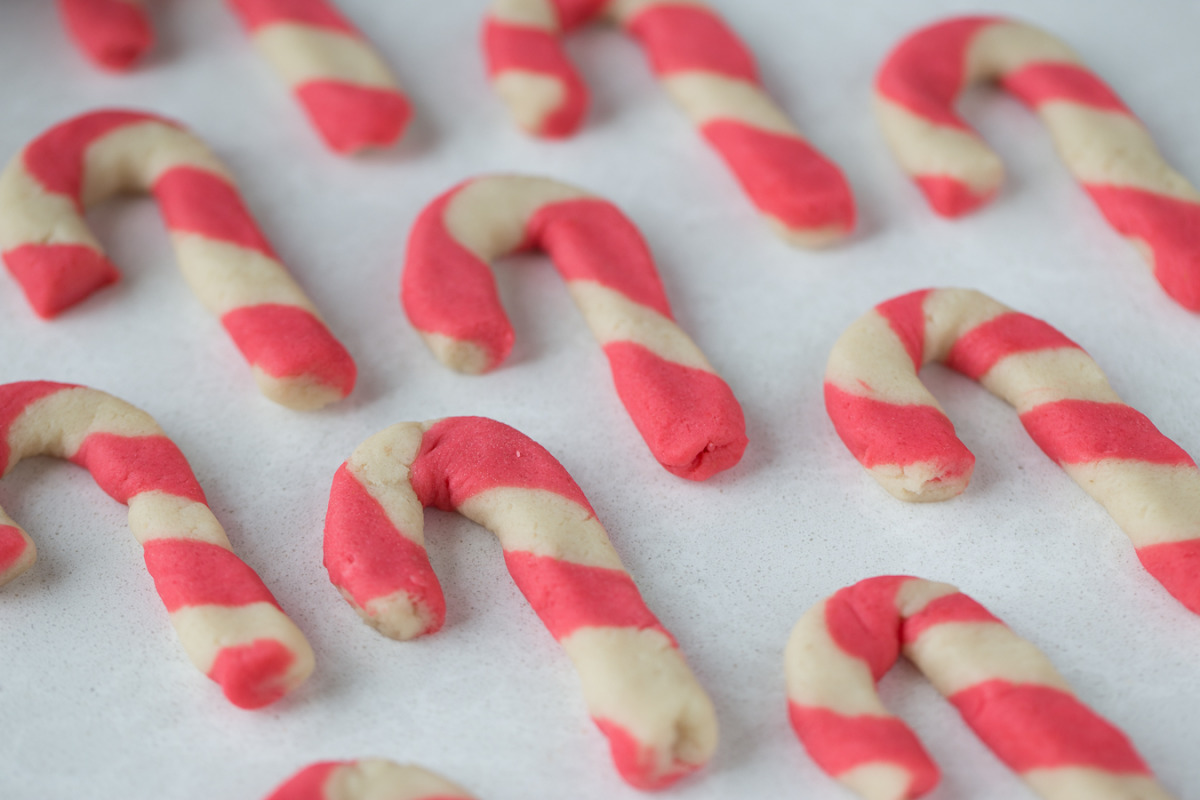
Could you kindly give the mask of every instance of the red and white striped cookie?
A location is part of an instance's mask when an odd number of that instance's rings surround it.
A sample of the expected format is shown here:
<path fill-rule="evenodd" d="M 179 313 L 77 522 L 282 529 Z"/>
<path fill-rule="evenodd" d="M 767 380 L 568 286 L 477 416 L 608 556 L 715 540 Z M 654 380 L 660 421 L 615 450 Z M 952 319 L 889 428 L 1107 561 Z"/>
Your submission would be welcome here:
<path fill-rule="evenodd" d="M 707 763 L 715 748 L 718 729 L 712 703 L 694 677 L 672 637 L 647 608 L 585 496 L 563 467 L 541 446 L 507 425 L 483 417 L 455 417 L 432 422 L 395 424 L 364 442 L 335 474 L 325 526 L 324 561 L 333 583 L 366 621 L 388 637 L 403 640 L 438 631 L 444 622 L 445 601 L 423 544 L 423 507 L 430 506 L 459 513 L 491 530 L 500 539 L 509 573 L 538 615 L 575 665 L 592 719 L 609 740 L 614 761 L 624 780 L 641 789 L 663 788 Z"/>
<path fill-rule="evenodd" d="M 389 146 L 400 138 L 411 116 L 411 106 L 386 64 L 358 29 L 328 0 L 227 0 L 253 39 L 255 45 L 293 92 L 329 148 L 339 153 L 350 154 L 366 148 Z"/>
<path fill-rule="evenodd" d="M 1200 613 L 1200 474 L 1192 457 L 1155 428 L 1148 418 L 1122 402 L 1094 361 L 1075 343 L 1046 323 L 1013 310 L 974 290 L 938 289 L 910 293 L 882 303 L 855 322 L 837 341 L 829 359 L 825 381 L 826 408 L 840 437 L 857 459 L 893 496 L 910 501 L 943 500 L 963 492 L 973 470 L 974 456 L 956 436 L 953 425 L 916 375 L 923 363 L 939 362 L 977 381 L 1015 408 L 1032 439 L 1084 489 L 1105 507 L 1131 539 L 1144 566 L 1177 599 L 1194 613 Z"/>
<path fill-rule="evenodd" d="M 461 372 L 476 374 L 491 370 L 506 359 L 515 335 L 500 301 L 488 262 L 520 250 L 539 247 L 549 253 L 609 361 L 617 392 L 654 457 L 673 474 L 701 481 L 738 463 L 747 443 L 743 413 L 731 390 L 674 320 L 652 257 L 639 231 L 613 204 L 577 188 L 547 179 L 521 176 L 487 176 L 465 182 L 436 199 L 419 217 L 410 236 L 402 282 L 401 298 L 409 319 L 441 362 Z"/>
<path fill-rule="evenodd" d="M 603 16 L 612 18 L 643 44 L 653 69 L 669 93 L 725 161 L 753 203 L 782 237 L 794 244 L 811 247 L 823 246 L 849 235 L 856 221 L 852 191 L 838 167 L 811 146 L 764 90 L 752 54 L 719 15 L 698 0 L 493 0 L 485 24 L 484 45 L 490 79 L 517 123 L 531 134 L 554 138 L 572 135 L 582 123 L 588 102 L 588 90 L 562 47 L 563 34 Z"/>
<path fill-rule="evenodd" d="M 106 393 L 84 387 L 38 381 L 0 385 L 0 465 L 5 475 L 24 458 L 44 455 L 67 459 L 88 469 L 104 492 L 128 506 L 130 527 L 143 548 L 146 565 L 191 663 L 221 686 L 227 698 L 241 708 L 257 708 L 276 701 L 305 681 L 313 669 L 313 654 L 302 633 L 284 613 L 257 574 L 234 554 L 224 530 L 207 506 L 204 493 L 181 452 L 148 414 Z M 37 555 L 31 538 L 0 510 L 0 586 L 31 567 Z"/>
<path fill-rule="evenodd" d="M 466 790 L 423 768 L 412 765 L 400 765 L 384 759 L 366 759 L 357 761 L 339 761 L 316 763 L 302 770 L 272 792 L 265 800 L 475 800 Z"/>
<path fill-rule="evenodd" d="M 885 61 L 876 80 L 876 109 L 885 134 L 901 166 L 912 176 L 938 214 L 955 218 L 989 201 L 1001 185 L 1003 170 L 999 157 L 954 111 L 956 101 L 970 84 L 994 80 L 1035 110 L 1048 126 L 1062 159 L 1114 228 L 1135 243 L 1151 263 L 1158 281 L 1172 298 L 1192 311 L 1200 311 L 1200 193 L 1164 161 L 1144 126 L 1107 85 L 1081 64 L 1077 55 L 1057 38 L 1025 24 L 997 17 L 959 17 L 931 25 L 906 38 Z"/>
<path fill-rule="evenodd" d="M 868 800 L 899 800 L 922 796 L 936 786 L 940 772 L 911 729 L 885 709 L 874 686 L 903 653 L 918 667 L 1000 760 L 1021 776 L 1036 793 L 1047 800 L 1162 800 L 1170 799 L 1122 731 L 1082 703 L 1044 655 L 982 606 L 950 585 L 904 576 L 870 578 L 841 590 L 808 611 L 797 623 L 787 644 L 785 660 L 789 714 L 795 732 L 819 767 Z"/>
<path fill-rule="evenodd" d="M 97 65 L 106 69 L 120 71 L 131 69 L 154 44 L 154 30 L 141 0 L 58 0 L 59 9 L 68 31 L 81 50 Z"/>
<path fill-rule="evenodd" d="M 0 175 L 0 251 L 37 314 L 48 319 L 118 279 L 119 274 L 88 227 L 83 209 L 121 191 L 148 190 L 156 196 L 185 278 L 206 308 L 217 316 L 251 366 L 262 393 L 277 402 L 296 409 L 315 409 L 347 396 L 354 386 L 356 371 L 353 360 L 320 319 L 314 306 L 288 273 L 244 205 L 230 174 L 202 142 L 170 120 L 140 112 L 111 110 L 88 113 L 55 126 L 31 142 Z"/>

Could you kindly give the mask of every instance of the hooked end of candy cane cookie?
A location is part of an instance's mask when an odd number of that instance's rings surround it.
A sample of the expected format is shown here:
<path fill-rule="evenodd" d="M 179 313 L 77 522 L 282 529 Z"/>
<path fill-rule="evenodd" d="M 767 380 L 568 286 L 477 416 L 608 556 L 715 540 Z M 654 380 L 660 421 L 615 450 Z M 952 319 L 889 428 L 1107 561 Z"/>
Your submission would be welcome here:
<path fill-rule="evenodd" d="M 1175 598 L 1193 613 L 1200 614 L 1200 538 L 1155 544 L 1137 548 L 1136 553 L 1146 570 Z"/>
<path fill-rule="evenodd" d="M 14 525 L 0 524 L 0 585 L 1 587 L 25 572 L 35 563 L 37 556 L 35 544 L 25 531 Z M 0 511 L 0 517 L 4 513 Z"/>
<path fill-rule="evenodd" d="M 297 647 L 297 642 L 292 642 L 290 647 L 274 639 L 260 639 L 246 644 L 223 648 L 218 653 L 208 673 L 209 677 L 220 685 L 227 698 L 235 705 L 244 709 L 257 709 L 275 702 L 303 683 L 311 674 L 314 664 L 313 654 L 301 637 L 301 647 Z"/>
<path fill-rule="evenodd" d="M 138 5 L 117 0 L 59 0 L 70 33 L 80 47 L 95 64 L 108 70 L 123 71 L 131 69 L 154 44 L 154 32 L 145 10 Z"/>
<path fill-rule="evenodd" d="M 9 270 L 21 287 L 31 307 L 42 319 L 49 319 L 82 301 L 96 291 L 119 280 L 120 273 L 101 251 L 84 245 L 64 244 L 26 244 L 4 251 L 3 258 Z"/>
<path fill-rule="evenodd" d="M 998 186 L 984 189 L 976 189 L 967 183 L 952 177 L 936 175 L 914 176 L 914 180 L 935 212 L 944 218 L 956 218 L 964 216 L 989 203 L 995 196 L 998 191 Z"/>
<path fill-rule="evenodd" d="M 334 80 L 313 80 L 298 86 L 295 91 L 310 120 L 330 149 L 340 154 L 351 155 L 369 148 L 380 148 L 392 145 L 401 138 L 412 115 L 411 106 L 405 95 L 394 89 L 362 86 Z"/>
<path fill-rule="evenodd" d="M 440 591 L 421 596 L 401 590 L 385 596 L 373 598 L 361 606 L 349 591 L 338 587 L 341 594 L 365 622 L 384 636 L 397 641 L 406 641 L 438 632 L 445 623 L 445 603 Z"/>

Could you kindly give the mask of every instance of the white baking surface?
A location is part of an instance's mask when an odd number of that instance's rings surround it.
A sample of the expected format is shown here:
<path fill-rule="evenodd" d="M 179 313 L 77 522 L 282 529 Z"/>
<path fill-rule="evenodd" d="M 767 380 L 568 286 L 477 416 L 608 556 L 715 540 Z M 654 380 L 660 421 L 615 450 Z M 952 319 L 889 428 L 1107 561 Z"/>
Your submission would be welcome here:
<path fill-rule="evenodd" d="M 954 223 L 936 218 L 889 157 L 871 114 L 869 85 L 886 50 L 919 24 L 977 8 L 954 0 L 861 1 L 713 0 L 756 53 L 768 88 L 816 145 L 842 166 L 856 191 L 862 226 L 852 242 L 829 252 L 793 251 L 772 236 L 719 162 L 655 83 L 634 43 L 610 29 L 575 34 L 569 47 L 595 91 L 587 129 L 571 142 L 537 142 L 516 131 L 486 84 L 478 45 L 483 2 L 339 0 L 405 82 L 418 113 L 407 139 L 394 151 L 350 161 L 327 153 L 221 2 L 152 2 L 160 43 L 148 65 L 125 77 L 98 73 L 67 43 L 50 0 L 3 0 L 0 16 L 0 153 L 6 159 L 46 127 L 85 110 L 116 105 L 161 112 L 187 123 L 231 165 L 262 227 L 359 363 L 359 385 L 350 400 L 316 414 L 293 413 L 260 397 L 236 349 L 184 287 L 152 200 L 111 201 L 89 216 L 125 279 L 50 323 L 36 319 L 9 274 L 0 274 L 0 381 L 45 379 L 91 384 L 149 411 L 187 455 L 239 554 L 256 568 L 317 650 L 315 676 L 290 698 L 257 713 L 236 709 L 185 660 L 126 525 L 125 512 L 76 467 L 39 458 L 0 483 L 0 502 L 39 542 L 40 562 L 0 592 L 0 798 L 259 798 L 307 762 L 374 755 L 423 764 L 457 780 L 484 800 L 630 798 L 584 708 L 571 666 L 506 576 L 496 541 L 457 515 L 428 513 L 427 535 L 449 608 L 445 630 L 420 642 L 393 643 L 363 625 L 330 584 L 321 563 L 322 522 L 332 473 L 362 439 L 393 422 L 463 414 L 491 415 L 522 430 L 557 455 L 587 494 L 651 607 L 674 634 L 719 711 L 722 743 L 709 768 L 662 795 L 682 800 L 851 797 L 811 763 L 786 723 L 781 651 L 795 619 L 819 598 L 866 576 L 904 572 L 955 583 L 1044 650 L 1087 702 L 1126 731 L 1165 785 L 1181 797 L 1200 798 L 1200 623 L 1144 572 L 1119 527 L 1027 438 L 1012 411 L 973 383 L 935 367 L 923 373 L 979 460 L 967 494 L 940 505 L 905 505 L 878 488 L 839 442 L 823 409 L 820 377 L 834 338 L 877 301 L 935 284 L 975 287 L 1054 324 L 1093 353 L 1120 394 L 1193 455 L 1200 455 L 1200 319 L 1172 303 L 1061 167 L 1038 120 L 1013 100 L 980 90 L 965 110 L 1005 157 L 1009 182 L 993 207 Z M 550 265 L 538 256 L 502 263 L 498 281 L 519 337 L 510 361 L 488 377 L 460 377 L 437 364 L 407 322 L 396 298 L 408 228 L 425 203 L 462 178 L 489 171 L 535 172 L 576 183 L 619 203 L 647 236 L 678 317 L 740 397 L 752 441 L 740 466 L 701 485 L 675 478 L 655 464 L 612 391 L 606 364 Z M 1148 124 L 1171 163 L 1200 182 L 1199 6 L 1187 0 L 1024 0 L 990 8 L 1024 17 L 1067 39 Z M 945 772 L 934 799 L 1031 797 L 909 665 L 899 665 L 882 682 L 885 701 L 914 725 Z"/>

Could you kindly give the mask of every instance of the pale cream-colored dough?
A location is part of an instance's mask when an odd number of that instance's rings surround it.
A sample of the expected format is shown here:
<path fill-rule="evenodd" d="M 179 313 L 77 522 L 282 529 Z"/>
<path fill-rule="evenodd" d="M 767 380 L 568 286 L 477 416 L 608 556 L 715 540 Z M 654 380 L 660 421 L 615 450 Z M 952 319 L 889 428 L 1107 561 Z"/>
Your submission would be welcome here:
<path fill-rule="evenodd" d="M 915 641 L 905 645 L 904 652 L 943 695 L 949 697 L 958 692 L 989 680 L 1002 680 L 1017 684 L 1033 684 L 1052 687 L 1069 692 L 1071 687 L 1036 647 L 1018 636 L 1001 622 L 942 622 L 928 629 Z"/>
<path fill-rule="evenodd" d="M 527 222 L 539 209 L 548 204 L 596 197 L 584 190 L 547 178 L 516 175 L 496 175 L 473 180 L 458 190 L 445 207 L 442 220 L 451 237 L 482 260 L 488 262 L 512 252 L 525 240 Z"/>
<path fill-rule="evenodd" d="M 803 707 L 821 707 L 848 716 L 891 717 L 874 688 L 874 678 L 867 663 L 852 656 L 842 649 L 832 638 L 826 623 L 828 598 L 816 604 L 799 619 L 789 637 L 784 656 L 788 698 Z"/>
<path fill-rule="evenodd" d="M 397 764 L 383 759 L 365 759 L 349 764 L 341 765 L 331 772 L 323 788 L 323 797 L 327 800 L 425 800 L 435 798 L 439 800 L 473 800 L 472 796 L 463 789 L 438 775 L 418 766 Z"/>
<path fill-rule="evenodd" d="M 23 154 L 18 154 L 0 175 L 0 250 L 7 251 L 22 245 L 35 244 L 64 245 L 82 245 L 97 251 L 102 250 L 99 243 L 80 214 L 71 198 L 46 192 L 24 167 Z"/>
<path fill-rule="evenodd" d="M 937 289 L 927 294 L 922 302 L 925 318 L 924 364 L 943 361 L 963 334 L 1012 311 L 1013 310 L 979 291 L 964 289 Z"/>
<path fill-rule="evenodd" d="M 226 533 L 209 508 L 204 504 L 157 490 L 141 492 L 129 499 L 129 526 L 140 544 L 144 545 L 158 539 L 183 539 L 204 542 L 231 550 L 232 548 Z"/>
<path fill-rule="evenodd" d="M 507 108 L 512 118 L 522 129 L 535 134 L 540 131 L 547 118 L 560 109 L 566 101 L 567 90 L 563 82 L 556 77 L 533 71 L 516 69 L 505 69 L 492 78 L 493 86 Z"/>
<path fill-rule="evenodd" d="M 575 280 L 568 282 L 568 290 L 582 313 L 594 337 L 602 346 L 612 342 L 633 342 L 647 348 L 667 361 L 712 373 L 713 368 L 701 351 L 675 322 L 652 308 L 634 302 L 622 293 L 592 281 Z"/>
<path fill-rule="evenodd" d="M 900 766 L 883 762 L 871 762 L 853 768 L 835 776 L 839 782 L 846 786 L 866 800 L 907 800 L 910 796 L 907 790 L 912 777 L 909 771 Z"/>
<path fill-rule="evenodd" d="M 510 25 L 534 28 L 556 34 L 560 29 L 557 11 L 549 0 L 493 0 L 488 10 L 489 16 L 496 20 Z"/>
<path fill-rule="evenodd" d="M 1106 509 L 1136 547 L 1196 539 L 1196 520 L 1200 518 L 1200 472 L 1193 468 L 1110 458 L 1087 464 L 1064 464 L 1063 468 L 1081 487 Z"/>
<path fill-rule="evenodd" d="M 1152 777 L 1134 774 L 1118 775 L 1098 769 L 1082 767 L 1062 767 L 1050 769 L 1035 769 L 1024 773 L 1022 777 L 1040 797 L 1056 800 L 1095 800 L 1100 797 L 1106 800 L 1173 800 L 1174 796 L 1170 794 Z"/>
<path fill-rule="evenodd" d="M 710 5 L 702 0 L 612 0 L 605 8 L 605 14 L 623 24 L 627 24 L 633 17 L 650 8 L 657 6 L 671 7 L 684 6 L 705 9 L 710 9 Z"/>
<path fill-rule="evenodd" d="M 301 23 L 275 22 L 254 31 L 253 38 L 256 47 L 290 88 L 294 88 L 310 81 L 337 80 L 365 87 L 396 90 L 399 86 L 387 66 L 375 51 L 360 37 L 339 31 L 319 28 Z"/>
<path fill-rule="evenodd" d="M 850 394 L 898 404 L 926 404 L 941 409 L 934 397 L 913 376 L 913 364 L 908 352 L 893 331 L 888 321 L 873 309 L 853 322 L 834 344 L 827 365 L 825 380 Z"/>
<path fill-rule="evenodd" d="M 320 409 L 343 398 L 344 394 L 341 388 L 324 383 L 315 378 L 303 375 L 279 377 L 269 374 L 259 365 L 252 365 L 252 373 L 256 384 L 263 395 L 274 402 L 293 410 L 302 411 L 311 411 Z"/>
<path fill-rule="evenodd" d="M 76 387 L 55 392 L 30 403 L 12 423 L 8 429 L 9 460 L 4 473 L 23 458 L 44 455 L 67 459 L 73 457 L 87 437 L 95 432 L 135 437 L 163 435 L 163 431 L 150 415 L 108 394 L 85 387 Z"/>
<path fill-rule="evenodd" d="M 444 365 L 461 373 L 471 375 L 480 375 L 493 366 L 491 357 L 485 349 L 471 341 L 461 340 L 439 333 L 423 331 L 419 333 L 436 358 Z"/>
<path fill-rule="evenodd" d="M 311 673 L 314 666 L 314 657 L 310 646 L 294 623 L 274 605 L 267 601 L 235 606 L 203 605 L 182 607 L 170 613 L 170 619 L 190 660 L 202 673 L 209 674 L 221 649 L 251 644 L 267 638 L 280 642 L 293 654 L 294 659 L 281 681 L 285 690 L 299 686 Z"/>
<path fill-rule="evenodd" d="M 933 123 L 876 93 L 873 103 L 877 118 L 890 150 L 903 170 L 911 176 L 939 176 L 950 177 L 965 184 L 976 195 L 985 196 L 995 192 L 1004 181 L 1004 169 L 1001 160 L 981 138 L 972 132 Z"/>
<path fill-rule="evenodd" d="M 1104 403 L 1121 402 L 1119 398 L 1094 360 L 1081 349 L 1066 347 L 1055 349 L 1014 353 L 999 360 L 981 377 L 980 383 L 991 392 L 1013 406 L 1022 415 L 1041 404 L 1073 399 Z"/>
<path fill-rule="evenodd" d="M 92 141 L 84 152 L 82 201 L 85 208 L 117 193 L 149 191 L 165 172 L 180 167 L 187 167 L 210 173 L 231 184 L 233 180 L 229 172 L 204 143 L 188 132 L 161 122 L 150 120 L 121 126 Z"/>
<path fill-rule="evenodd" d="M 181 272 L 190 287 L 208 311 L 218 317 L 236 309 L 263 304 L 281 304 L 303 309 L 320 318 L 315 307 L 280 262 L 255 250 L 188 232 L 172 232 L 171 238 Z"/>
<path fill-rule="evenodd" d="M 656 771 L 667 774 L 673 760 L 696 766 L 707 762 L 717 747 L 718 732 L 715 710 L 680 653 L 661 632 L 647 629 L 583 627 L 561 640 L 579 675 L 587 707 L 592 717 L 617 723 L 645 747 L 652 748 L 657 759 Z"/>
<path fill-rule="evenodd" d="M 708 71 L 674 72 L 661 80 L 662 84 L 695 125 L 700 126 L 715 121 L 732 119 L 753 128 L 772 133 L 801 138 L 794 124 L 762 89 L 753 83 Z"/>

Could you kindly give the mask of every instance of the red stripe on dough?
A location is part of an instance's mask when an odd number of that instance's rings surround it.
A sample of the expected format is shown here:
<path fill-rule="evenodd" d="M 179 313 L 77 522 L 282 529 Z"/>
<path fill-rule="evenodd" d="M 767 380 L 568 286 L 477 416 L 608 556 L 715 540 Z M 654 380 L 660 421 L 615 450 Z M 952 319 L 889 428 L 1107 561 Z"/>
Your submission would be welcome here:
<path fill-rule="evenodd" d="M 661 77 L 668 77 L 676 72 L 703 71 L 758 84 L 759 78 L 753 56 L 728 25 L 714 12 L 706 8 L 684 5 L 657 4 L 649 6 L 634 15 L 627 23 L 627 28 L 644 46 L 654 72 Z"/>
<path fill-rule="evenodd" d="M 1156 464 L 1195 467 L 1195 463 L 1185 451 L 1161 433 L 1145 415 L 1122 403 L 1106 403 L 1069 399 L 1040 405 L 1021 415 L 1021 420 L 1029 434 L 1048 456 L 1060 464 L 1084 464 L 1107 459 L 1123 459 L 1143 461 Z"/>
<path fill-rule="evenodd" d="M 824 385 L 826 408 L 837 432 L 855 458 L 867 468 L 889 465 L 905 466 L 922 462 L 931 462 L 937 472 L 936 482 L 952 480 L 965 482 L 973 470 L 974 456 L 956 436 L 953 424 L 941 411 L 932 406 L 895 404 L 851 394 L 828 382 Z"/>
<path fill-rule="evenodd" d="M 876 89 L 883 97 L 936 124 L 970 130 L 954 110 L 955 101 L 964 87 L 967 52 L 974 38 L 984 27 L 1004 21 L 998 18 L 978 16 L 957 18 L 921 29 L 904 39 L 888 56 L 876 77 Z"/>
<path fill-rule="evenodd" d="M 507 71 L 529 72 L 557 80 L 564 89 L 560 104 L 541 121 L 536 134 L 544 137 L 559 138 L 570 136 L 579 128 L 586 114 L 589 101 L 588 90 L 566 53 L 558 34 L 536 29 L 507 24 L 492 18 L 487 18 L 484 30 L 484 47 L 489 77 L 494 80 Z"/>
<path fill-rule="evenodd" d="M 202 541 L 183 539 L 152 539 L 144 544 L 144 555 L 147 568 L 153 579 L 157 591 L 169 613 L 187 607 L 209 605 L 235 607 L 263 602 L 278 606 L 272 595 L 258 575 L 233 552 L 221 546 Z"/>
<path fill-rule="evenodd" d="M 59 6 L 71 35 L 88 56 L 98 65 L 113 70 L 125 70 L 131 68 L 154 43 L 154 32 L 145 9 L 135 4 L 118 0 L 59 0 Z"/>
<path fill-rule="evenodd" d="M 631 342 L 610 342 L 603 347 L 609 360 L 615 387 L 632 420 L 654 456 L 664 468 L 678 476 L 698 482 L 738 464 L 748 443 L 743 412 L 731 389 L 718 375 L 665 360 L 644 346 Z"/>
<path fill-rule="evenodd" d="M 25 244 L 4 252 L 3 257 L 10 272 L 18 282 L 32 308 L 41 318 L 50 318 L 81 301 L 96 291 L 119 280 L 121 274 L 102 252 L 85 245 L 63 244 Z"/>
<path fill-rule="evenodd" d="M 11 453 L 8 441 L 11 426 L 25 411 L 30 405 L 43 398 L 61 391 L 78 388 L 74 385 L 44 381 L 25 381 L 0 385 L 0 475 L 4 474 L 10 465 Z"/>
<path fill-rule="evenodd" d="M 1095 184 L 1083 185 L 1110 224 L 1124 236 L 1144 242 L 1152 251 L 1154 275 L 1169 295 L 1189 310 L 1200 311 L 1200 204 L 1134 188 Z"/>
<path fill-rule="evenodd" d="M 611 0 L 549 0 L 557 15 L 560 29 L 564 31 L 568 31 L 593 20 L 602 13 Z"/>
<path fill-rule="evenodd" d="M 350 154 L 369 147 L 384 147 L 392 144 L 400 138 L 411 116 L 411 107 L 406 97 L 395 89 L 362 86 L 335 80 L 312 80 L 294 87 L 294 91 L 311 121 L 330 148 L 339 153 Z"/>
<path fill-rule="evenodd" d="M 651 254 L 639 230 L 614 204 L 600 199 L 582 199 L 551 203 L 540 207 L 527 222 L 527 246 L 539 247 L 546 251 L 565 280 L 593 281 L 623 294 L 633 302 L 650 307 L 669 319 L 673 316 Z"/>
<path fill-rule="evenodd" d="M 358 37 L 358 31 L 337 9 L 334 5 L 324 0 L 229 0 L 229 5 L 240 19 L 245 27 L 252 31 L 277 23 L 299 23 L 332 30 Z"/>
<path fill-rule="evenodd" d="M 1028 106 L 1036 109 L 1045 102 L 1065 101 L 1082 105 L 1095 109 L 1130 114 L 1129 110 L 1113 90 L 1093 73 L 1083 67 L 1065 63 L 1034 63 L 1002 76 L 1001 84 Z"/>
<path fill-rule="evenodd" d="M 444 223 L 445 208 L 463 186 L 449 191 L 430 204 L 419 216 L 410 233 L 401 283 L 401 300 L 410 322 L 421 332 L 436 333 L 461 341 L 471 342 L 485 350 L 489 357 L 488 369 L 502 362 L 512 348 L 514 332 L 500 301 L 494 276 L 489 265 L 477 257 L 451 236 Z"/>
<path fill-rule="evenodd" d="M 190 167 L 175 167 L 162 174 L 152 188 L 169 230 L 176 232 L 194 233 L 219 241 L 251 249 L 273 259 L 277 257 L 244 204 L 236 188 L 223 178 L 210 172 Z"/>
<path fill-rule="evenodd" d="M 410 481 L 422 505 L 452 511 L 472 497 L 487 490 L 507 487 L 546 490 L 560 495 L 584 508 L 591 514 L 595 514 L 582 491 L 558 461 L 540 445 L 522 433 L 502 423 L 482 417 L 454 417 L 437 422 L 424 435 L 419 453 L 410 470 Z"/>
<path fill-rule="evenodd" d="M 697 763 L 688 763 L 674 758 L 664 770 L 662 764 L 664 756 L 657 747 L 640 741 L 630 732 L 619 724 L 603 718 L 592 718 L 594 722 L 609 742 L 612 760 L 622 778 L 633 787 L 642 790 L 662 790 L 704 765 Z"/>
<path fill-rule="evenodd" d="M 41 135 L 27 146 L 22 155 L 25 168 L 48 192 L 65 195 L 80 203 L 84 176 L 86 151 L 95 140 L 122 127 L 143 122 L 153 122 L 178 127 L 171 121 L 147 113 L 119 110 L 86 113 L 58 124 Z"/>
<path fill-rule="evenodd" d="M 0 524 L 0 581 L 4 577 L 6 572 L 24 556 L 29 546 L 26 536 L 22 534 L 20 529 L 12 525 Z"/>
<path fill-rule="evenodd" d="M 382 507 L 343 464 L 334 476 L 324 528 L 324 564 L 334 585 L 351 596 L 359 607 L 365 609 L 370 601 L 403 591 L 430 622 L 423 634 L 439 630 L 445 619 L 444 596 L 425 549 L 395 528 Z"/>
<path fill-rule="evenodd" d="M 1149 774 L 1147 767 L 1123 733 L 1067 692 L 1049 687 L 990 680 L 960 691 L 949 698 L 982 741 L 1009 767 L 1019 773 L 1040 769 L 1087 767 L 1125 774 Z"/>
<path fill-rule="evenodd" d="M 884 764 L 902 769 L 907 775 L 907 785 L 901 794 L 888 793 L 887 797 L 916 798 L 933 789 L 940 780 L 940 772 L 913 732 L 899 719 L 864 715 L 847 716 L 822 708 L 802 706 L 789 701 L 788 708 L 791 725 L 812 759 L 825 772 L 836 777 L 856 768 L 870 764 Z"/>
<path fill-rule="evenodd" d="M 996 363 L 1009 356 L 1043 350 L 1071 348 L 1083 349 L 1059 331 L 1043 321 L 1019 312 L 1009 312 L 979 325 L 963 334 L 953 345 L 944 363 L 949 367 L 975 380 L 981 379 Z"/>
<path fill-rule="evenodd" d="M 274 790 L 265 800 L 327 800 L 326 786 L 335 771 L 345 765 L 350 765 L 354 762 L 331 761 L 314 764 L 303 769 Z"/>
<path fill-rule="evenodd" d="M 919 290 L 892 299 L 879 304 L 874 308 L 875 312 L 885 319 L 893 332 L 901 342 L 913 363 L 915 371 L 923 366 L 926 329 L 925 300 L 933 290 Z"/>
<path fill-rule="evenodd" d="M 260 639 L 245 645 L 221 648 L 207 676 L 222 686 L 223 692 L 232 703 L 240 708 L 253 709 L 269 705 L 284 696 L 292 687 L 288 685 L 288 673 L 295 659 L 294 654 L 284 644 L 272 639 Z"/>
<path fill-rule="evenodd" d="M 356 380 L 356 367 L 351 356 L 316 316 L 303 308 L 279 304 L 263 304 L 235 309 L 222 316 L 221 321 L 238 348 L 249 363 L 276 378 L 309 378 L 325 386 L 336 388 L 344 397 L 351 392 Z"/>
<path fill-rule="evenodd" d="M 509 572 L 534 610 L 555 639 L 562 640 L 581 628 L 596 627 L 613 627 L 655 630 L 674 641 L 645 604 L 632 578 L 621 570 L 582 565 L 523 551 L 506 551 L 504 555 Z"/>
<path fill-rule="evenodd" d="M 731 119 L 718 119 L 702 126 L 701 132 L 727 163 L 745 192 L 760 211 L 777 219 L 788 228 L 804 230 L 831 227 L 847 232 L 855 228 L 856 212 L 852 192 L 841 170 L 817 150 L 799 137 L 762 130 Z"/>
<path fill-rule="evenodd" d="M 900 654 L 901 618 L 895 602 L 897 591 L 912 578 L 905 576 L 882 576 L 865 580 L 840 590 L 827 601 L 825 609 L 825 624 L 832 639 L 846 654 L 867 663 L 875 679 L 880 679 L 896 661 Z"/>
<path fill-rule="evenodd" d="M 913 178 L 935 212 L 941 216 L 948 218 L 956 218 L 967 214 L 987 204 L 995 195 L 995 190 L 979 193 L 962 181 L 948 176 L 928 175 L 918 175 Z"/>
<path fill-rule="evenodd" d="M 1200 614 L 1200 538 L 1181 541 L 1161 543 L 1137 548 L 1136 552 L 1145 569 L 1166 588 L 1168 592 L 1193 613 Z"/>
<path fill-rule="evenodd" d="M 204 493 L 180 449 L 164 435 L 126 436 L 101 432 L 88 435 L 69 460 L 88 469 L 101 489 L 121 503 L 128 503 L 130 498 L 147 491 L 158 491 L 201 503 L 206 503 Z"/>
<path fill-rule="evenodd" d="M 902 637 L 905 644 L 913 643 L 928 630 L 942 624 L 951 623 L 981 623 L 1004 624 L 979 603 L 962 593 L 953 593 L 936 599 L 927 604 L 924 609 L 904 620 L 902 627 Z"/>

